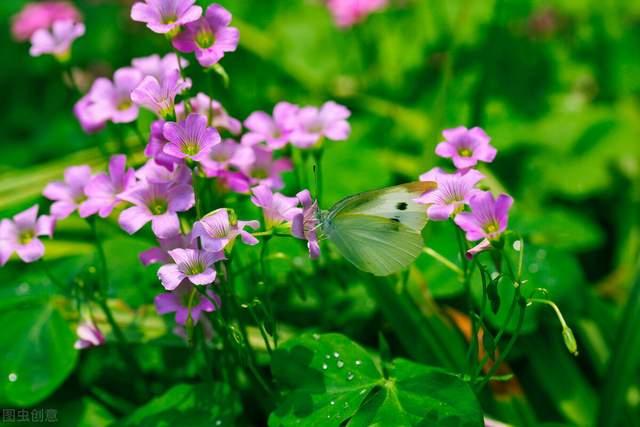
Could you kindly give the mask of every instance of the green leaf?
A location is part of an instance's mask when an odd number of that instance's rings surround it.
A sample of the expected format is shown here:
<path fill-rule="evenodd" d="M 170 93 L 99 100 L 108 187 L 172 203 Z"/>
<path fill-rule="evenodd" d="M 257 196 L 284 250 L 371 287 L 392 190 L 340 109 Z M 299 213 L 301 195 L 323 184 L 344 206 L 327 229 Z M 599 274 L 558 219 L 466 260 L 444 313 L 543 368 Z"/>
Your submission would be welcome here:
<path fill-rule="evenodd" d="M 0 340 L 0 403 L 18 406 L 27 406 L 35 404 L 45 398 L 61 385 L 74 368 L 78 353 L 73 347 L 75 337 L 69 326 L 60 313 L 52 304 L 38 304 L 25 307 L 17 306 L 0 312 L 0 324 L 4 325 Z"/>
<path fill-rule="evenodd" d="M 269 426 L 310 425 L 337 425 L 347 422 L 349 426 L 390 425 L 459 425 L 478 426 L 482 421 L 482 412 L 470 388 L 459 378 L 439 369 L 396 358 L 389 366 L 389 376 L 385 378 L 373 357 L 364 349 L 343 335 L 337 334 L 304 334 L 283 344 L 274 354 L 272 362 L 272 373 L 282 388 L 288 390 L 278 408 L 270 415 Z"/>
<path fill-rule="evenodd" d="M 195 385 L 180 384 L 173 387 L 165 393 L 139 408 L 118 425 L 123 426 L 138 426 L 183 425 L 187 424 L 191 427 L 230 426 L 235 425 L 235 417 L 240 411 L 240 404 L 228 385 L 220 383 L 208 383 Z"/>

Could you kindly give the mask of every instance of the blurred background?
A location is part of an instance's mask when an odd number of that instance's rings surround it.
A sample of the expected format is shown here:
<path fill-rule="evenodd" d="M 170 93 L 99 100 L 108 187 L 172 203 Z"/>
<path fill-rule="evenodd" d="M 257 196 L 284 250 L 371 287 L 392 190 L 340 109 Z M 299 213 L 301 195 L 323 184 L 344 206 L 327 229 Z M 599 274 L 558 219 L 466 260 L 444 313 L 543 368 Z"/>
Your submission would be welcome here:
<path fill-rule="evenodd" d="M 239 50 L 221 61 L 232 81 L 226 89 L 218 78 L 202 72 L 193 59 L 187 71 L 196 87 L 209 89 L 231 115 L 243 120 L 254 110 L 270 111 L 278 101 L 317 105 L 331 98 L 351 108 L 353 132 L 348 141 L 328 144 L 324 157 L 324 207 L 352 193 L 417 179 L 418 175 L 439 163 L 433 152 L 443 129 L 460 125 L 484 127 L 499 151 L 496 161 L 485 169 L 491 189 L 510 193 L 516 200 L 510 224 L 527 241 L 526 264 L 532 284 L 546 288 L 574 329 L 582 352 L 573 359 L 563 347 L 556 318 L 545 308 L 531 311 L 511 363 L 519 381 L 500 386 L 484 404 L 502 419 L 520 425 L 546 421 L 576 425 L 606 425 L 606 411 L 621 410 L 625 425 L 638 425 L 640 345 L 631 330 L 640 324 L 640 294 L 630 298 L 640 244 L 640 0 L 494 0 L 391 0 L 389 6 L 350 28 L 337 28 L 322 0 L 221 0 L 241 33 Z M 97 135 L 85 135 L 71 112 L 76 100 L 62 78 L 63 68 L 51 57 L 30 58 L 27 44 L 11 40 L 10 18 L 27 3 L 21 0 L 0 1 L 1 91 L 4 100 L 0 107 L 0 217 L 7 217 L 41 201 L 41 189 L 71 164 L 105 165 L 98 146 L 120 137 L 110 128 Z M 129 19 L 131 1 L 85 0 L 74 3 L 82 11 L 88 32 L 73 44 L 72 69 L 81 89 L 85 91 L 96 76 L 110 76 L 115 69 L 129 64 L 132 58 L 170 51 L 166 40 Z M 356 286 L 315 306 L 282 295 L 282 316 L 293 326 L 343 331 L 365 343 L 376 341 L 369 324 L 387 328 L 401 351 L 420 359 L 409 347 L 414 325 L 393 324 L 379 305 Z M 34 269 L 14 262 L 0 270 L 0 324 L 13 321 L 9 304 L 21 293 L 34 293 L 25 283 L 47 282 Z M 459 282 L 427 258 L 419 263 L 430 296 L 442 312 L 460 294 Z M 84 224 L 79 219 L 66 222 L 46 249 L 48 260 L 90 251 Z M 154 273 L 138 267 L 134 253 L 119 269 L 135 273 L 138 286 L 121 290 L 129 305 L 148 304 L 155 292 Z M 435 225 L 426 231 L 428 242 L 452 257 L 456 248 L 444 230 Z M 76 395 L 88 376 L 101 374 L 87 369 L 71 377 L 52 399 Z M 37 402 L 11 398 L 9 403 L 25 407 Z M 611 408 L 601 408 L 602 395 L 612 399 Z M 99 389 L 91 392 L 95 401 L 104 399 Z M 115 238 L 114 248 L 131 245 Z M 74 271 L 63 265 L 61 273 Z"/>

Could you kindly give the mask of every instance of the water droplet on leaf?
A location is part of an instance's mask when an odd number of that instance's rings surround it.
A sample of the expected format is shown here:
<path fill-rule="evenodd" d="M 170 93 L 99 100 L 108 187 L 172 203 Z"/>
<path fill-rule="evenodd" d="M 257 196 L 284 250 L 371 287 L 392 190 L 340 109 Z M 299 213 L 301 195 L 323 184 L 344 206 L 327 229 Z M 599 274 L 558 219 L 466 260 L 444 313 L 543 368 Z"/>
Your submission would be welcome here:
<path fill-rule="evenodd" d="M 16 382 L 18 377 L 16 373 L 12 372 L 8 374 L 8 380 L 11 382 Z"/>
<path fill-rule="evenodd" d="M 342 360 L 338 360 L 336 364 L 338 368 L 342 368 L 344 366 L 344 362 Z"/>

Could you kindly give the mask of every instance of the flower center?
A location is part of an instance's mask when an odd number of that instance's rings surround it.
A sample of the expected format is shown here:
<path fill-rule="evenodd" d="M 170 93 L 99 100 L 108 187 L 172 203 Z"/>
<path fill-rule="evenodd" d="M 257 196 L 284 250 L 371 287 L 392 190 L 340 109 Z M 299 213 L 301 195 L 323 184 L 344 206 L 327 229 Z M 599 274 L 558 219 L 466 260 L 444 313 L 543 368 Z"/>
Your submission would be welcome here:
<path fill-rule="evenodd" d="M 150 201 L 148 205 L 149 210 L 155 215 L 161 215 L 167 212 L 168 204 L 165 199 L 155 199 Z"/>
<path fill-rule="evenodd" d="M 462 148 L 458 150 L 458 154 L 462 157 L 471 157 L 473 153 L 469 148 Z"/>
<path fill-rule="evenodd" d="M 132 101 L 129 99 L 122 99 L 117 105 L 117 107 L 116 107 L 118 111 L 124 111 L 129 109 L 132 105 Z"/>
<path fill-rule="evenodd" d="M 35 234 L 33 230 L 25 230 L 20 233 L 19 238 L 19 242 L 21 245 L 25 245 L 29 243 L 35 236 Z"/>
<path fill-rule="evenodd" d="M 258 179 L 264 179 L 268 178 L 269 175 L 267 170 L 264 168 L 256 168 L 252 170 L 252 177 Z"/>
<path fill-rule="evenodd" d="M 171 14 L 163 17 L 162 22 L 163 24 L 168 25 L 174 24 L 177 20 L 177 16 L 175 14 Z"/>
<path fill-rule="evenodd" d="M 204 29 L 199 31 L 196 35 L 195 40 L 197 45 L 202 49 L 206 49 L 212 47 L 215 42 L 215 36 L 209 29 Z"/>
<path fill-rule="evenodd" d="M 485 226 L 485 232 L 490 235 L 498 232 L 499 228 L 498 224 L 496 222 L 492 222 Z"/>
<path fill-rule="evenodd" d="M 195 260 L 193 261 L 188 263 L 184 265 L 184 274 L 190 275 L 194 275 L 202 273 L 205 269 L 205 267 L 203 263 L 199 260 Z"/>
<path fill-rule="evenodd" d="M 197 142 L 196 141 L 188 140 L 183 143 L 182 148 L 182 152 L 187 155 L 189 156 L 193 156 L 197 154 L 199 150 L 199 147 Z"/>

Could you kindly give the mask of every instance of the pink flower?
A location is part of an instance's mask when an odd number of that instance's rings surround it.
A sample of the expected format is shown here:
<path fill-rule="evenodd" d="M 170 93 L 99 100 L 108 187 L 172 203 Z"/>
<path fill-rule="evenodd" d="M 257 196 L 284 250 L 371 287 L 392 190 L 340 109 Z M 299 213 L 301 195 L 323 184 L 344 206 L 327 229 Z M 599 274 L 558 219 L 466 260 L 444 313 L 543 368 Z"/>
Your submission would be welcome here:
<path fill-rule="evenodd" d="M 175 71 L 179 71 L 187 67 L 189 63 L 186 59 L 180 58 L 174 53 L 167 53 L 164 57 L 154 54 L 146 57 L 134 58 L 132 61 L 132 66 L 141 72 L 143 76 L 150 76 L 155 78 L 158 82 L 162 83 L 164 79 Z"/>
<path fill-rule="evenodd" d="M 144 107 L 156 113 L 159 117 L 164 118 L 174 116 L 174 111 L 175 97 L 179 94 L 191 87 L 191 82 L 180 79 L 180 73 L 177 69 L 170 72 L 160 82 L 156 77 L 150 76 L 146 76 L 136 88 L 131 93 L 131 100 L 136 104 Z"/>
<path fill-rule="evenodd" d="M 162 166 L 172 172 L 175 164 L 182 162 L 182 159 L 169 155 L 164 152 L 164 147 L 169 141 L 163 136 L 163 130 L 165 122 L 164 120 L 156 120 L 151 124 L 150 137 L 144 151 L 145 156 L 154 159 L 155 163 Z"/>
<path fill-rule="evenodd" d="M 176 163 L 172 169 L 168 169 L 164 166 L 159 165 L 155 160 L 151 159 L 136 171 L 136 177 L 140 180 L 144 182 L 160 184 L 170 184 L 168 185 L 179 184 L 190 185 L 192 181 L 192 171 L 183 163 Z"/>
<path fill-rule="evenodd" d="M 200 160 L 206 175 L 209 177 L 216 177 L 224 174 L 224 172 L 233 169 L 241 169 L 250 166 L 255 160 L 255 154 L 251 148 L 242 145 L 231 139 L 224 139 L 221 143 L 217 144 L 209 151 L 207 156 Z"/>
<path fill-rule="evenodd" d="M 223 254 L 210 252 L 194 249 L 185 249 L 177 248 L 168 252 L 174 263 L 162 265 L 158 271 L 158 277 L 166 290 L 175 290 L 184 279 L 195 285 L 206 285 L 214 282 L 216 278 L 216 272 L 213 266 L 214 263 L 224 258 Z"/>
<path fill-rule="evenodd" d="M 236 50 L 239 39 L 239 31 L 233 27 L 229 27 L 232 16 L 226 9 L 217 4 L 212 4 L 207 9 L 205 15 L 198 20 L 185 25 L 185 27 L 173 40 L 173 46 L 178 50 L 182 52 L 195 52 L 196 59 L 204 67 L 209 67 L 219 62 L 226 52 L 232 52 Z"/>
<path fill-rule="evenodd" d="M 52 237 L 55 224 L 55 218 L 45 215 L 38 217 L 38 206 L 35 205 L 30 208 L 22 212 L 15 215 L 12 220 L 4 219 L 0 222 L 0 266 L 4 266 L 14 251 L 17 252 L 18 256 L 26 263 L 31 263 L 41 258 L 44 254 L 45 249 L 43 244 L 38 237 L 43 236 Z"/>
<path fill-rule="evenodd" d="M 142 183 L 119 195 L 119 198 L 135 205 L 121 212 L 119 219 L 119 224 L 128 234 L 133 234 L 139 230 L 151 220 L 153 233 L 160 238 L 167 238 L 179 234 L 180 228 L 177 212 L 186 211 L 193 207 L 195 200 L 193 189 L 190 185 L 182 184 L 164 184 L 147 182 Z"/>
<path fill-rule="evenodd" d="M 179 30 L 179 26 L 198 20 L 202 14 L 202 7 L 194 5 L 195 0 L 144 0 L 144 2 L 138 2 L 134 4 L 131 10 L 131 19 L 138 22 L 142 22 L 146 23 L 148 28 L 154 32 L 162 34 L 173 33 Z"/>
<path fill-rule="evenodd" d="M 445 220 L 463 210 L 464 206 L 474 194 L 481 192 L 474 186 L 485 176 L 476 170 L 460 171 L 453 174 L 444 173 L 440 168 L 436 168 L 420 176 L 420 181 L 435 181 L 437 185 L 436 189 L 427 192 L 415 200 L 418 203 L 428 205 L 427 212 L 429 219 L 439 221 Z"/>
<path fill-rule="evenodd" d="M 445 130 L 442 133 L 446 140 L 438 144 L 435 151 L 438 156 L 445 158 L 452 158 L 454 165 L 459 169 L 467 169 L 475 166 L 478 161 L 487 162 L 492 162 L 496 156 L 497 150 L 490 145 L 490 138 L 481 128 L 477 127 L 471 129 L 462 126 Z"/>
<path fill-rule="evenodd" d="M 211 290 L 207 288 L 206 292 L 209 298 L 204 297 L 198 293 L 193 294 L 192 305 L 188 306 L 192 294 L 194 289 L 192 284 L 185 279 L 173 292 L 160 294 L 155 298 L 154 302 L 157 312 L 162 315 L 175 312 L 175 320 L 177 324 L 185 325 L 190 314 L 194 324 L 197 324 L 200 318 L 202 312 L 213 312 L 220 306 L 221 302 L 219 297 Z M 215 305 L 211 300 L 216 301 Z"/>
<path fill-rule="evenodd" d="M 319 213 L 317 201 L 312 200 L 309 190 L 303 190 L 296 195 L 302 207 L 302 212 L 297 214 L 293 219 L 292 228 L 292 234 L 296 237 L 303 240 L 307 240 L 307 244 L 310 256 L 313 260 L 320 255 L 320 247 L 318 242 L 317 229 L 319 225 Z"/>
<path fill-rule="evenodd" d="M 337 26 L 342 27 L 349 27 L 365 19 L 371 13 L 381 9 L 387 5 L 388 0 L 328 0 L 327 4 L 333 16 Z"/>
<path fill-rule="evenodd" d="M 207 127 L 207 120 L 205 116 L 195 113 L 191 113 L 185 120 L 177 123 L 171 122 L 164 123 L 163 134 L 168 142 L 163 148 L 164 153 L 177 158 L 187 158 L 196 161 L 200 161 L 208 156 L 210 150 L 221 141 L 220 136 L 216 129 Z"/>
<path fill-rule="evenodd" d="M 51 206 L 51 215 L 58 219 L 62 219 L 66 218 L 77 209 L 86 199 L 86 195 L 84 189 L 91 178 L 91 170 L 89 166 L 84 165 L 68 167 L 64 173 L 64 181 L 57 181 L 49 183 L 43 191 L 43 195 L 54 202 Z"/>
<path fill-rule="evenodd" d="M 76 331 L 78 338 L 74 344 L 74 348 L 79 350 L 91 347 L 95 347 L 103 345 L 105 341 L 105 337 L 104 336 L 97 326 L 92 323 L 87 321 L 79 324 Z"/>
<path fill-rule="evenodd" d="M 77 23 L 72 20 L 60 20 L 53 23 L 51 31 L 43 28 L 36 31 L 31 37 L 31 41 L 30 56 L 39 56 L 43 54 L 52 54 L 61 61 L 65 61 L 69 59 L 71 45 L 73 41 L 85 33 L 85 27 L 83 23 Z"/>
<path fill-rule="evenodd" d="M 496 200 L 490 192 L 481 192 L 471 197 L 469 201 L 471 212 L 461 212 L 455 217 L 454 221 L 461 229 L 465 231 L 467 240 L 472 241 L 484 239 L 479 245 L 467 252 L 467 257 L 471 257 L 475 254 L 490 247 L 490 241 L 497 240 L 506 229 L 508 224 L 508 213 L 514 200 L 508 195 L 502 194 Z"/>
<path fill-rule="evenodd" d="M 106 78 L 99 78 L 95 80 L 88 94 L 88 102 L 86 115 L 98 122 L 106 122 L 108 119 L 115 123 L 127 123 L 135 121 L 138 117 L 139 109 L 137 105 L 131 101 L 131 93 L 136 88 L 143 78 L 142 73 L 138 70 L 130 67 L 126 67 L 117 70 L 114 74 L 113 81 Z"/>
<path fill-rule="evenodd" d="M 96 113 L 92 107 L 93 104 L 91 92 L 89 92 L 76 102 L 73 109 L 74 114 L 78 120 L 81 127 L 86 133 L 94 133 L 103 129 L 106 124 L 106 119 L 101 115 Z"/>
<path fill-rule="evenodd" d="M 82 18 L 79 12 L 71 3 L 64 1 L 44 1 L 42 2 L 33 2 L 26 4 L 24 8 L 16 15 L 12 19 L 12 26 L 11 31 L 14 38 L 19 41 L 24 41 L 30 39 L 35 32 L 40 29 L 48 29 L 55 21 L 70 20 L 76 22 L 80 22 Z"/>
<path fill-rule="evenodd" d="M 285 186 L 281 176 L 283 172 L 292 170 L 293 166 L 290 160 L 286 158 L 273 159 L 273 152 L 259 146 L 253 146 L 255 161 L 252 163 L 241 168 L 241 172 L 251 179 L 251 183 L 254 185 L 264 184 L 277 191 Z"/>
<path fill-rule="evenodd" d="M 290 136 L 291 143 L 300 148 L 309 148 L 319 143 L 322 137 L 337 141 L 347 139 L 350 133 L 351 129 L 347 119 L 351 114 L 349 110 L 345 107 L 332 101 L 327 101 L 321 108 L 311 107 L 304 107 L 299 110 L 296 116 L 296 127 Z"/>
<path fill-rule="evenodd" d="M 251 198 L 252 203 L 257 206 L 262 208 L 265 221 L 266 228 L 270 229 L 284 223 L 293 221 L 294 217 L 302 213 L 302 209 L 297 207 L 299 200 L 295 197 L 288 197 L 278 193 L 273 193 L 269 187 L 264 185 L 260 185 L 252 189 L 253 196 Z"/>
<path fill-rule="evenodd" d="M 141 263 L 146 266 L 153 263 L 167 263 L 171 261 L 171 259 L 168 252 L 173 249 L 180 248 L 197 249 L 195 242 L 190 233 L 186 234 L 187 235 L 180 234 L 167 238 L 158 238 L 159 247 L 153 247 L 140 253 L 139 256 Z"/>
<path fill-rule="evenodd" d="M 250 245 L 258 244 L 258 240 L 248 232 L 244 230 L 245 226 L 254 229 L 259 228 L 259 221 L 239 221 L 234 218 L 231 218 L 227 209 L 221 208 L 210 213 L 194 224 L 192 232 L 193 239 L 200 238 L 203 249 L 213 252 L 219 252 L 225 249 L 229 245 L 233 243 L 236 237 L 240 236 L 244 243 Z"/>
<path fill-rule="evenodd" d="M 235 135 L 240 134 L 242 127 L 240 121 L 230 116 L 221 104 L 217 101 L 212 99 L 204 93 L 199 93 L 188 101 L 191 107 L 191 111 L 207 117 L 209 125 L 218 129 L 225 129 Z M 184 103 L 180 103 L 175 106 L 176 112 L 176 116 L 179 120 L 185 118 L 185 110 Z"/>
<path fill-rule="evenodd" d="M 278 149 L 282 148 L 289 142 L 289 138 L 297 123 L 296 116 L 300 107 L 286 102 L 280 102 L 274 108 L 273 113 L 273 117 L 262 111 L 253 112 L 244 122 L 245 127 L 249 130 L 242 138 L 242 143 L 248 145 L 255 145 L 264 142 L 269 149 Z"/>
<path fill-rule="evenodd" d="M 97 213 L 103 218 L 108 217 L 116 206 L 123 202 L 116 196 L 132 187 L 135 183 L 135 172 L 133 168 L 126 169 L 126 155 L 115 155 L 111 157 L 109 164 L 109 173 L 100 173 L 91 178 L 84 188 L 84 192 L 87 198 L 79 207 L 79 215 L 84 218 Z"/>

